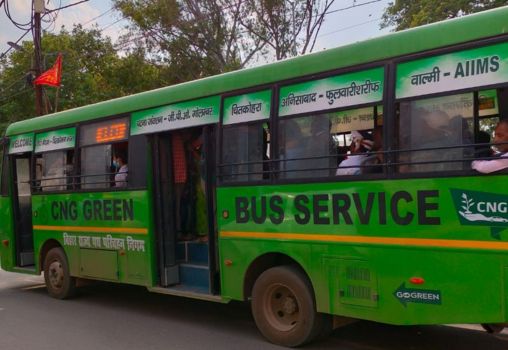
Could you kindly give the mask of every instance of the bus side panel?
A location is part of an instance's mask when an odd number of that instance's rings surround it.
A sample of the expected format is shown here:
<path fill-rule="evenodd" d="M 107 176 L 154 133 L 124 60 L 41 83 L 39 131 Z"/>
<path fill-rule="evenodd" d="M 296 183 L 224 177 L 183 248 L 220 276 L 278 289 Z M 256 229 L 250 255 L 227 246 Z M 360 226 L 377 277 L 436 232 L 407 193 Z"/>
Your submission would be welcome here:
<path fill-rule="evenodd" d="M 113 191 L 107 192 L 52 194 L 38 194 L 33 196 L 34 239 L 36 256 L 40 256 L 44 244 L 50 240 L 56 240 L 64 249 L 68 258 L 72 275 L 85 278 L 105 280 L 148 286 L 153 286 L 153 269 L 152 218 L 149 208 L 149 195 L 147 191 Z"/>
<path fill-rule="evenodd" d="M 508 263 L 507 197 L 506 176 L 421 179 L 386 181 L 321 183 L 279 186 L 219 188 L 218 198 L 222 294 L 233 299 L 244 299 L 243 281 L 251 263 L 266 254 L 283 254 L 294 260 L 305 270 L 313 285 L 319 311 L 395 324 L 474 323 L 507 322 L 505 273 Z"/>
<path fill-rule="evenodd" d="M 15 243 L 13 227 L 12 212 L 12 207 L 11 198 L 6 196 L 0 196 L 0 261 L 2 269 L 9 271 L 12 271 L 15 265 Z"/>
<path fill-rule="evenodd" d="M 469 253 L 470 252 L 401 249 L 380 247 L 376 248 L 344 245 L 331 248 L 319 243 L 313 244 L 262 241 L 258 242 L 225 238 L 221 242 L 222 258 L 232 260 L 232 265 L 222 266 L 223 296 L 239 300 L 243 300 L 243 288 L 237 276 L 244 276 L 250 264 L 259 255 L 276 252 L 292 257 L 305 269 L 311 280 L 315 291 L 318 310 L 326 313 L 395 324 L 478 323 L 496 323 L 505 321 L 502 267 L 508 261 L 500 255 Z M 424 278 L 424 283 L 420 285 L 411 284 L 410 279 L 416 277 Z M 415 299 L 410 297 L 416 293 Z"/>

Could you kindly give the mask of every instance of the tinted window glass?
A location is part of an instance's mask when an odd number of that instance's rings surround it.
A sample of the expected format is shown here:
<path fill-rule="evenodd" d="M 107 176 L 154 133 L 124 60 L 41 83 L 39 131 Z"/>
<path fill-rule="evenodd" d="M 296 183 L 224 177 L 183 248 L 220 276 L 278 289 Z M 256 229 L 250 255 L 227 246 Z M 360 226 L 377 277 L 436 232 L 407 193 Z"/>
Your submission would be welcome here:
<path fill-rule="evenodd" d="M 374 164 L 378 164 L 379 160 L 374 152 L 382 150 L 382 130 L 379 126 L 379 136 L 375 145 L 374 141 L 376 132 L 374 132 L 376 116 L 374 107 L 365 108 L 287 119 L 282 119 L 279 123 L 278 138 L 278 153 L 280 161 L 280 177 L 288 179 L 324 177 L 339 175 L 354 175 L 383 171 L 372 171 Z"/>
<path fill-rule="evenodd" d="M 461 170 L 470 166 L 461 160 L 472 156 L 472 149 L 461 146 L 474 144 L 473 129 L 473 93 L 464 94 L 405 102 L 400 103 L 400 113 L 398 123 L 398 137 L 399 149 L 404 151 L 399 154 L 398 161 L 402 164 L 398 167 L 400 172 L 419 172 Z"/>
<path fill-rule="evenodd" d="M 221 173 L 223 181 L 257 181 L 268 178 L 268 165 L 267 161 L 269 157 L 269 131 L 267 123 L 254 123 L 252 124 L 246 124 L 225 126 L 223 130 L 222 147 L 222 160 Z"/>
<path fill-rule="evenodd" d="M 36 181 L 35 190 L 40 191 L 60 191 L 70 189 L 72 188 L 73 180 L 73 172 L 74 150 L 66 150 L 64 151 L 56 151 L 43 153 L 37 156 L 35 167 L 35 175 Z"/>

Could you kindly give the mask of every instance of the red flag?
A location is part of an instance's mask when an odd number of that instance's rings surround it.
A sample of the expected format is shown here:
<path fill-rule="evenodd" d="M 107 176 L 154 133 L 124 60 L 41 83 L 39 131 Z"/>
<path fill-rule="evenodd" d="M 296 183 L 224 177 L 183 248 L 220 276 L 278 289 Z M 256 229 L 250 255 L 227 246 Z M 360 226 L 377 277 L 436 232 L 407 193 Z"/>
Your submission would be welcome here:
<path fill-rule="evenodd" d="M 58 87 L 60 86 L 61 79 L 62 61 L 62 54 L 60 53 L 57 58 L 55 63 L 52 68 L 43 73 L 33 81 L 35 85 L 46 85 Z"/>

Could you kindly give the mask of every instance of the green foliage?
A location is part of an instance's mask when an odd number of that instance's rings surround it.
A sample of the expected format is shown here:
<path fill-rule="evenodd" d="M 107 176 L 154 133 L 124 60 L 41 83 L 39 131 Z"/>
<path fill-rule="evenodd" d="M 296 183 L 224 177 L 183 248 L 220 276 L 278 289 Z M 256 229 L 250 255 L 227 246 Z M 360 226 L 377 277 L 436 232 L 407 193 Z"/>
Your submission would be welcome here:
<path fill-rule="evenodd" d="M 100 31 L 96 29 L 86 30 L 79 26 L 75 26 L 70 32 L 63 27 L 59 34 L 45 33 L 42 40 L 44 63 L 43 71 L 52 67 L 59 52 L 63 53 L 62 84 L 59 91 L 58 110 L 69 109 L 167 85 L 169 81 L 164 76 L 165 70 L 147 60 L 143 49 L 134 50 L 121 57 L 117 53 L 109 38 L 103 37 Z M 6 126 L 12 122 L 29 118 L 35 115 L 35 104 L 34 89 L 25 77 L 31 73 L 33 49 L 32 42 L 26 41 L 23 45 L 24 51 L 14 51 L 0 62 L 0 132 L 3 136 Z M 56 87 L 44 87 L 47 112 L 53 112 L 55 108 Z"/>
<path fill-rule="evenodd" d="M 132 40 L 132 37 L 137 37 L 159 61 L 166 64 L 172 68 L 171 78 L 177 81 L 185 81 L 216 74 L 240 68 L 239 48 L 244 45 L 238 32 L 234 22 L 239 13 L 234 3 L 226 0 L 185 0 L 181 1 L 149 0 L 114 0 L 115 6 L 123 15 L 131 20 L 131 32 L 124 40 Z"/>
<path fill-rule="evenodd" d="M 383 16 L 383 21 L 381 27 L 395 26 L 396 31 L 419 26 L 443 20 L 457 17 L 498 7 L 503 6 L 508 4 L 508 0 L 442 0 L 438 1 L 432 0 L 396 0 L 387 7 Z"/>
<path fill-rule="evenodd" d="M 271 0 L 114 0 L 115 8 L 131 21 L 131 33 L 124 40 L 131 40 L 133 36 L 141 39 L 152 55 L 173 67 L 176 79 L 184 81 L 242 68 L 258 59 L 278 60 L 312 51 L 318 33 L 324 20 L 325 14 L 335 0 L 295 0 L 291 1 Z"/>

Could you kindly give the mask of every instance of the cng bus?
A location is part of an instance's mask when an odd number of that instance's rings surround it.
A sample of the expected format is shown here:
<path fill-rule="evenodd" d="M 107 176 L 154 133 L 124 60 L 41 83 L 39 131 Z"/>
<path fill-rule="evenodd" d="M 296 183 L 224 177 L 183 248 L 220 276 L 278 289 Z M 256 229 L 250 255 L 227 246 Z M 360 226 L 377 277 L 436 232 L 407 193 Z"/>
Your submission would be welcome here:
<path fill-rule="evenodd" d="M 3 270 L 44 276 L 50 296 L 62 299 L 72 296 L 79 278 L 142 285 L 154 292 L 226 303 L 231 300 L 250 301 L 255 322 L 263 335 L 272 342 L 290 347 L 305 344 L 351 318 L 401 325 L 467 323 L 480 323 L 490 330 L 501 329 L 508 320 L 508 179 L 503 172 L 480 174 L 471 169 L 471 161 L 491 157 L 492 129 L 508 112 L 508 6 L 259 67 L 228 73 L 10 124 L 3 139 L 0 209 L 1 262 Z"/>

